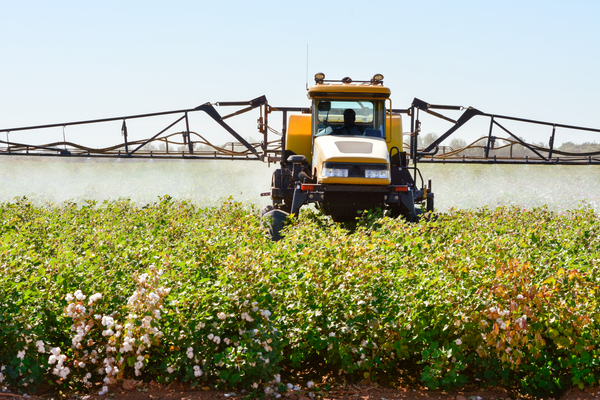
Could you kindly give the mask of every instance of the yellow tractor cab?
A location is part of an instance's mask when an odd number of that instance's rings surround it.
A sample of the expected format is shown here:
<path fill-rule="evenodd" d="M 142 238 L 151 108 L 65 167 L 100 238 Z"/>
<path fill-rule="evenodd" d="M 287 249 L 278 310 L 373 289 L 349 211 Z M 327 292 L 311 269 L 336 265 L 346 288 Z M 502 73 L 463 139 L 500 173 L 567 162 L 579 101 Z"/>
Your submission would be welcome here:
<path fill-rule="evenodd" d="M 274 172 L 271 191 L 273 205 L 266 210 L 265 215 L 271 216 L 275 225 L 281 225 L 289 214 L 298 215 L 301 205 L 314 202 L 325 214 L 329 215 L 336 221 L 350 221 L 356 218 L 360 212 L 368 209 L 381 208 L 392 216 L 403 216 L 411 221 L 416 221 L 421 210 L 415 206 L 425 202 L 427 210 L 433 210 L 433 194 L 425 188 L 418 189 L 408 169 L 406 154 L 403 150 L 402 124 L 400 115 L 392 113 L 391 90 L 383 85 L 383 76 L 378 74 L 368 81 L 353 81 L 349 77 L 338 81 L 325 80 L 324 74 L 315 74 L 315 84 L 308 89 L 308 98 L 312 101 L 310 113 L 291 115 L 282 143 L 284 150 L 280 168 Z M 272 235 L 276 241 L 281 236 L 277 233 Z"/>

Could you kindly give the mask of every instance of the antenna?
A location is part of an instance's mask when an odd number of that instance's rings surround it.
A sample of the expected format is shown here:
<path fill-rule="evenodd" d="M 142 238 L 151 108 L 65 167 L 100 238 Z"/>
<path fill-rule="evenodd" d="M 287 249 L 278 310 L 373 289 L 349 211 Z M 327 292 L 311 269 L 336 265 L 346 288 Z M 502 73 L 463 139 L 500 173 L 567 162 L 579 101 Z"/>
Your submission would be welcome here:
<path fill-rule="evenodd" d="M 306 56 L 306 89 L 308 92 L 308 65 L 309 53 L 308 48 L 309 50 L 309 46 L 307 43 Z"/>

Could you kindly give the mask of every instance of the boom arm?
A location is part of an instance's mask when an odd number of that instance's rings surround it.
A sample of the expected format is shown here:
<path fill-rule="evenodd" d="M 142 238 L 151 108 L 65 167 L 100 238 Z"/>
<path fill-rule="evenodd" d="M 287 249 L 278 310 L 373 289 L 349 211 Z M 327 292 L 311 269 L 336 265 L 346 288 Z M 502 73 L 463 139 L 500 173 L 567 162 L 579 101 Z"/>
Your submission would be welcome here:
<path fill-rule="evenodd" d="M 561 163 L 578 164 L 586 162 L 600 164 L 600 158 L 591 158 L 595 156 L 600 156 L 600 151 L 578 153 L 558 151 L 554 147 L 556 128 L 575 130 L 600 133 L 600 129 L 582 127 L 514 117 L 485 113 L 473 107 L 468 107 L 458 119 L 455 120 L 432 110 L 446 110 L 459 111 L 465 109 L 461 106 L 443 105 L 432 105 L 415 97 L 410 109 L 401 111 L 408 113 L 411 117 L 411 129 L 410 152 L 413 163 L 422 162 L 438 162 L 467 161 L 465 156 L 455 157 L 440 155 L 436 157 L 440 144 L 461 128 L 469 121 L 477 116 L 490 118 L 490 125 L 483 157 L 470 157 L 469 162 L 502 163 Z M 500 120 L 507 120 L 530 124 L 552 126 L 552 131 L 548 148 L 533 145 L 525 141 L 497 121 Z M 418 137 L 420 130 L 419 111 L 423 111 L 438 118 L 454 123 L 450 128 L 422 150 L 418 149 Z M 531 152 L 532 160 L 527 155 L 524 160 L 511 157 L 507 160 L 500 160 L 495 156 L 490 160 L 490 153 L 497 138 L 492 135 L 494 127 L 498 127 L 510 136 L 510 140 L 502 139 L 513 144 L 520 144 Z M 558 157 L 552 158 L 553 154 L 565 155 L 562 161 Z M 456 151 L 454 155 L 460 155 L 460 151 Z M 546 157 L 541 153 L 547 153 Z"/>

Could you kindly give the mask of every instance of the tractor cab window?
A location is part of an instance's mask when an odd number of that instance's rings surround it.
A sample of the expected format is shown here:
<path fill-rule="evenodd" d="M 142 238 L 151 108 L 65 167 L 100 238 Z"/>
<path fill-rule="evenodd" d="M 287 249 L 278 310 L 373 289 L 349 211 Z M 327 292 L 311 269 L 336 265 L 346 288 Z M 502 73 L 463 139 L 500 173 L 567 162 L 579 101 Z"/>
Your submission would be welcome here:
<path fill-rule="evenodd" d="M 369 100 L 317 100 L 315 103 L 314 114 L 317 118 L 313 118 L 315 136 L 336 135 L 371 136 L 372 137 L 385 137 L 385 109 L 383 101 Z"/>

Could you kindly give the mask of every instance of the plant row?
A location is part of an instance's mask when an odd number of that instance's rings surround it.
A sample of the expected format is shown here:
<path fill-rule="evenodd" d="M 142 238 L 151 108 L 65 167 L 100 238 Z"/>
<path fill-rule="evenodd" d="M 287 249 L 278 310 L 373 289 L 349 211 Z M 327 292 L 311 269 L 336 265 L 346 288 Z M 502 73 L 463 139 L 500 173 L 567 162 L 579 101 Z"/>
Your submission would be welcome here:
<path fill-rule="evenodd" d="M 267 239 L 257 210 L 230 201 L 213 208 L 201 208 L 165 197 L 155 203 L 140 207 L 128 201 L 37 206 L 22 198 L 0 206 L 0 384 L 31 393 L 42 385 L 56 391 L 94 390 L 104 394 L 121 379 L 189 382 L 193 386 L 242 389 L 277 396 L 291 392 L 317 394 L 334 380 L 372 380 L 384 385 L 410 384 L 449 390 L 473 386 L 493 386 L 544 397 L 569 388 L 597 385 L 600 378 L 600 309 L 599 304 L 600 218 L 585 206 L 560 215 L 543 208 L 528 210 L 513 208 L 455 210 L 416 225 L 367 212 L 353 225 L 336 224 L 308 209 L 285 230 L 284 240 L 274 243 Z"/>

